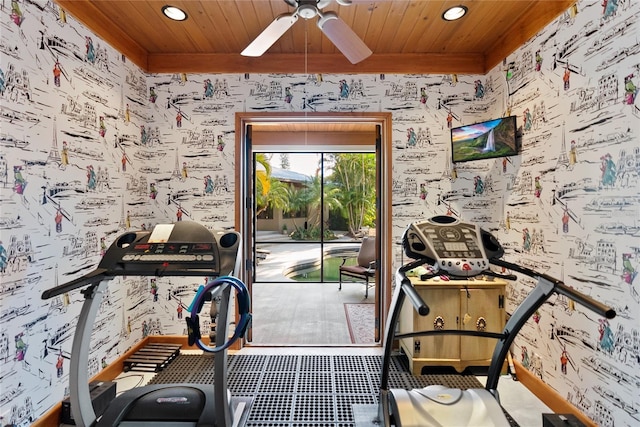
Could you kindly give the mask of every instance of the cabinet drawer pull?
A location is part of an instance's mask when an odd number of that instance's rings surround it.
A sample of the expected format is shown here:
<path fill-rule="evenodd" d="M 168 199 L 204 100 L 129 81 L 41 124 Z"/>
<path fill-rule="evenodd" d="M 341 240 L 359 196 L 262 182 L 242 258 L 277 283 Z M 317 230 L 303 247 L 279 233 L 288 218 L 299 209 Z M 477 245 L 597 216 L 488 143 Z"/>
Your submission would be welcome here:
<path fill-rule="evenodd" d="M 443 317 L 441 316 L 437 316 L 434 320 L 434 330 L 443 330 L 444 328 L 445 323 Z"/>
<path fill-rule="evenodd" d="M 483 317 L 479 317 L 476 322 L 476 327 L 477 331 L 483 332 L 485 331 L 487 326 L 487 322 L 485 318 Z"/>

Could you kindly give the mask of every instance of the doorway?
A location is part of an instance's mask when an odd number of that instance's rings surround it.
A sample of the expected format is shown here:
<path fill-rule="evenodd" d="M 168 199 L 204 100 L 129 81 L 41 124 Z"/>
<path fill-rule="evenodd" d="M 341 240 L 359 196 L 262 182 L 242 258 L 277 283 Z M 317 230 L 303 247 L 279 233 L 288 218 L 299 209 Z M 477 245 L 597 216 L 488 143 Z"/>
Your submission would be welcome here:
<path fill-rule="evenodd" d="M 331 332 L 336 325 L 351 315 L 357 317 L 359 308 L 367 307 L 373 317 L 370 345 L 378 345 L 390 298 L 390 243 L 383 236 L 390 235 L 390 114 L 356 114 L 352 115 L 325 113 L 298 114 L 238 113 L 236 120 L 236 193 L 237 200 L 236 224 L 243 237 L 242 263 L 244 267 L 241 278 L 249 287 L 254 315 L 254 327 L 248 332 L 248 345 L 314 345 L 318 346 L 363 344 L 355 341 L 350 329 L 348 339 L 340 338 L 342 331 Z M 342 235 L 340 242 L 331 242 L 323 238 L 325 231 L 331 231 L 326 215 L 330 216 L 330 206 L 321 204 L 313 221 L 299 212 L 258 211 L 255 189 L 259 174 L 264 174 L 262 162 L 267 155 L 279 168 L 281 158 L 303 155 L 307 157 L 313 152 L 318 165 L 310 165 L 308 176 L 321 175 L 333 153 L 374 153 L 376 167 L 375 226 Z M 365 298 L 365 286 L 361 283 L 343 283 L 342 291 L 338 291 L 338 283 L 325 281 L 327 253 L 356 251 L 364 232 L 376 234 L 378 243 L 377 256 L 379 268 L 369 298 Z M 298 284 L 288 277 L 282 282 L 282 273 L 295 275 L 295 270 L 303 270 L 302 275 L 310 271 L 310 267 L 318 268 L 321 280 Z M 276 269 L 275 277 L 269 277 L 264 268 L 279 257 L 287 269 Z M 311 239 L 295 242 L 290 237 L 294 232 L 311 234 Z M 303 257 L 302 245 L 315 256 Z M 316 260 L 310 266 L 306 261 L 312 258 Z M 282 224 L 287 224 L 286 235 L 282 228 Z M 324 185 L 321 179 L 316 184 Z"/>

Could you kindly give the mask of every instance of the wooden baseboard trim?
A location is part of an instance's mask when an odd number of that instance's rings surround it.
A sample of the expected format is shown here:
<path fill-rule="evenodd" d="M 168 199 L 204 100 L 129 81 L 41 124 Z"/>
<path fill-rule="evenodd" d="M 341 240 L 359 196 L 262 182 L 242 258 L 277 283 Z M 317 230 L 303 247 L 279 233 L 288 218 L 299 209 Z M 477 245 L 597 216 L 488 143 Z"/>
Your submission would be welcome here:
<path fill-rule="evenodd" d="M 149 339 L 149 343 L 159 343 L 176 344 L 181 345 L 182 350 L 201 350 L 195 345 L 189 346 L 188 341 L 188 335 L 155 335 L 147 337 Z M 239 350 L 242 348 L 242 344 L 238 340 L 227 349 L 231 351 L 235 350 Z M 211 346 L 211 342 L 208 336 L 204 336 L 200 339 L 206 346 Z"/>
<path fill-rule="evenodd" d="M 188 336 L 184 335 L 154 335 L 152 336 L 148 336 L 149 343 L 156 343 L 173 344 L 180 345 L 182 350 L 200 350 L 196 345 L 189 346 L 188 341 Z M 208 337 L 202 337 L 201 340 L 208 346 L 210 342 Z"/>
<path fill-rule="evenodd" d="M 520 363 L 514 360 L 516 375 L 517 379 L 530 391 L 555 413 L 562 414 L 573 414 L 584 424 L 589 427 L 597 427 L 597 424 L 564 398 L 556 391 L 533 374 Z"/>
<path fill-rule="evenodd" d="M 123 372 L 124 361 L 137 351 L 148 343 L 151 342 L 150 337 L 146 337 L 105 368 L 92 378 L 89 381 L 111 381 Z M 55 405 L 41 417 L 32 424 L 31 427 L 46 427 L 59 426 L 62 406 L 62 401 Z"/>

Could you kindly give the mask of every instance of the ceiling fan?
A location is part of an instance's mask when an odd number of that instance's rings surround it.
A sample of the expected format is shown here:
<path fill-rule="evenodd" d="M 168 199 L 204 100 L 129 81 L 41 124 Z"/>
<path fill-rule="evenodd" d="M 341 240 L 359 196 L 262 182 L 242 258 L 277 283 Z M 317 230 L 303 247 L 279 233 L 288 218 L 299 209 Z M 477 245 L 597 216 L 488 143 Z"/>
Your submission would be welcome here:
<path fill-rule="evenodd" d="M 288 13 L 277 16 L 273 22 L 254 40 L 242 51 L 241 55 L 245 56 L 258 57 L 268 50 L 299 18 L 309 19 L 319 16 L 317 24 L 320 29 L 353 65 L 369 57 L 373 53 L 351 28 L 333 12 L 323 12 L 319 11 L 329 5 L 332 0 L 283 0 L 288 4 L 297 9 L 292 13 Z M 338 4 L 346 6 L 352 4 L 351 0 L 335 0 Z"/>

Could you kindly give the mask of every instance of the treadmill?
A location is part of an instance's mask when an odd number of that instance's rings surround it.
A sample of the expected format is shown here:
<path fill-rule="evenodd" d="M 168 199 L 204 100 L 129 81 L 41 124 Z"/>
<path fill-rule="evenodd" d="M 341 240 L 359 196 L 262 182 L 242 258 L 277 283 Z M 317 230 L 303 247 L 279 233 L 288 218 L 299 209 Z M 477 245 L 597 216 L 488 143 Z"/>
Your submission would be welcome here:
<path fill-rule="evenodd" d="M 499 259 L 505 254 L 503 248 L 495 237 L 475 224 L 463 222 L 451 216 L 436 216 L 427 220 L 415 222 L 409 225 L 402 238 L 403 249 L 406 255 L 413 260 L 397 270 L 395 291 L 392 299 L 385 331 L 384 355 L 382 363 L 379 400 L 379 419 L 382 426 L 411 427 L 507 427 L 511 425 L 500 405 L 497 387 L 501 370 L 508 351 L 520 330 L 534 313 L 554 293 L 562 294 L 607 319 L 613 319 L 616 314 L 613 309 L 565 285 L 562 281 L 519 265 Z M 536 286 L 516 308 L 501 333 L 452 329 L 418 331 L 396 334 L 397 325 L 404 300 L 407 296 L 417 312 L 424 317 L 429 313 L 429 308 L 415 289 L 407 275 L 409 271 L 426 265 L 427 272 L 419 277 L 424 280 L 439 276 L 448 279 L 464 280 L 478 276 L 485 276 L 516 280 L 517 275 L 496 273 L 490 269 L 491 264 L 538 280 Z M 441 385 L 433 385 L 420 389 L 389 389 L 390 363 L 394 340 L 407 337 L 432 336 L 439 334 L 478 336 L 497 340 L 488 371 L 485 388 L 465 390 L 448 388 Z"/>
<path fill-rule="evenodd" d="M 76 424 L 82 427 L 103 426 L 165 426 L 231 427 L 240 420 L 246 402 L 233 402 L 227 387 L 227 347 L 243 334 L 250 321 L 248 293 L 243 283 L 231 275 L 237 274 L 240 267 L 240 234 L 234 231 L 212 231 L 197 222 L 181 221 L 173 224 L 158 224 L 150 231 L 132 231 L 120 235 L 109 248 L 95 270 L 70 282 L 44 291 L 41 298 L 48 299 L 81 288 L 85 299 L 81 311 L 73 340 L 70 370 L 70 396 L 71 408 Z M 203 276 L 216 279 L 199 290 L 190 308 L 191 316 L 187 318 L 189 329 L 189 342 L 214 353 L 214 384 L 167 384 L 138 387 L 127 391 L 114 399 L 98 421 L 91 401 L 87 369 L 92 329 L 102 298 L 110 280 L 117 276 Z M 194 313 L 202 308 L 203 300 L 212 300 L 214 296 L 220 300 L 219 307 L 212 301 L 211 306 L 212 318 L 215 311 L 215 338 L 211 335 L 215 348 L 204 347 L 199 335 L 198 318 Z M 231 288 L 235 288 L 241 318 L 232 337 L 228 340 Z M 234 406 L 239 407 L 235 415 L 231 412 Z"/>

